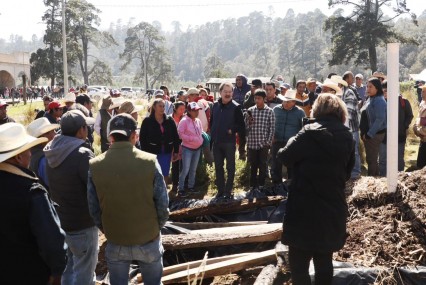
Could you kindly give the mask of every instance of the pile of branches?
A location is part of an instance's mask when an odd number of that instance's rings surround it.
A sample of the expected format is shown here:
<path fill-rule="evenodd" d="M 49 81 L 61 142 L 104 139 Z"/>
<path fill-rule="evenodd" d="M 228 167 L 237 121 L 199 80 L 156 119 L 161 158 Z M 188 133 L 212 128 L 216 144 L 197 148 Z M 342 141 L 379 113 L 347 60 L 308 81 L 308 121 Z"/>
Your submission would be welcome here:
<path fill-rule="evenodd" d="M 348 236 L 344 248 L 334 255 L 334 260 L 349 262 L 356 266 L 398 268 L 396 267 L 426 265 L 426 178 L 426 169 L 417 171 L 399 174 L 397 192 L 392 194 L 387 193 L 386 179 L 379 179 L 371 177 L 364 177 L 356 181 L 348 198 L 349 216 L 347 227 Z"/>

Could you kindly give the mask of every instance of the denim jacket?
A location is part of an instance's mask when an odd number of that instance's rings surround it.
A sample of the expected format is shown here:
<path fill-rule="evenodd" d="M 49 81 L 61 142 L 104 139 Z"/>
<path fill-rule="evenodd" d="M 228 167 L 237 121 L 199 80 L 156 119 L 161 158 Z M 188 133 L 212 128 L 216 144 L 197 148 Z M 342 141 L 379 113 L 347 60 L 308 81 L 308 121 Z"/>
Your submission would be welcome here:
<path fill-rule="evenodd" d="M 368 117 L 369 129 L 367 135 L 372 138 L 380 131 L 386 129 L 387 125 L 387 104 L 385 100 L 383 95 L 375 95 L 377 96 L 370 97 L 366 104 L 366 109 Z"/>

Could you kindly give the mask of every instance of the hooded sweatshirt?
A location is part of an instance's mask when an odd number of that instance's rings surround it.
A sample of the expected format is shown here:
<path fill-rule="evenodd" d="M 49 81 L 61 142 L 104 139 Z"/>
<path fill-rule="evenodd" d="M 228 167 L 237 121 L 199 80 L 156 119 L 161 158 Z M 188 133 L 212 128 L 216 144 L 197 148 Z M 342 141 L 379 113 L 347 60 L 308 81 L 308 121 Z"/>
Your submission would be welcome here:
<path fill-rule="evenodd" d="M 234 87 L 233 92 L 233 100 L 237 102 L 238 104 L 243 105 L 245 97 L 245 96 L 251 89 L 250 84 L 249 86 L 247 82 L 248 80 L 246 76 L 242 74 L 238 74 L 236 78 L 242 78 L 242 84 L 241 88 L 239 88 L 236 86 Z"/>
<path fill-rule="evenodd" d="M 74 137 L 61 135 L 57 135 L 44 149 L 47 162 L 46 170 L 50 188 L 49 191 L 53 200 L 59 205 L 57 211 L 60 218 L 62 227 L 66 231 L 76 231 L 85 229 L 94 226 L 94 224 L 88 210 L 87 193 L 87 185 L 89 165 L 89 160 L 95 156 L 89 148 L 85 147 L 85 141 Z"/>

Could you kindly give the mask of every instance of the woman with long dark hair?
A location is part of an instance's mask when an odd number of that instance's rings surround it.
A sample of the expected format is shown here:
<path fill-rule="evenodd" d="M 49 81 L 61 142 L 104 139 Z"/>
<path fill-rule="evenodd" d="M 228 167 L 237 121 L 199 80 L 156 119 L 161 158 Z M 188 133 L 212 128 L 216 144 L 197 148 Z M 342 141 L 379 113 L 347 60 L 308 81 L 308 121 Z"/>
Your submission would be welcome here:
<path fill-rule="evenodd" d="M 379 176 L 379 169 L 378 160 L 380 145 L 385 136 L 387 124 L 386 118 L 387 114 L 387 104 L 384 97 L 381 80 L 375 77 L 368 79 L 366 94 L 368 95 L 368 99 L 361 110 L 361 117 L 360 126 L 361 138 L 364 143 L 366 155 L 366 160 L 368 167 L 368 176 Z"/>
<path fill-rule="evenodd" d="M 157 159 L 161 167 L 162 173 L 167 183 L 168 180 L 171 162 L 173 154 L 173 159 L 177 159 L 179 148 L 179 143 L 180 143 L 176 125 L 172 117 L 165 114 L 164 109 L 165 104 L 163 99 L 155 99 L 151 108 L 150 115 L 143 120 L 142 122 L 139 139 L 141 146 L 141 150 L 158 155 Z"/>
<path fill-rule="evenodd" d="M 285 147 L 279 150 L 277 157 L 285 166 L 293 168 L 293 175 L 289 187 L 289 191 L 283 225 L 282 242 L 289 246 L 289 262 L 293 285 L 304 285 L 311 284 L 309 273 L 309 265 L 312 258 L 315 269 L 315 284 L 331 284 L 333 273 L 332 254 L 344 246 L 346 238 L 346 220 L 348 212 L 345 193 L 345 183 L 350 177 L 355 162 L 354 147 L 355 143 L 349 129 L 344 125 L 347 115 L 347 110 L 343 101 L 335 95 L 329 93 L 325 93 L 318 96 L 313 106 L 312 112 L 313 120 L 302 128 L 298 134 L 290 139 Z"/>

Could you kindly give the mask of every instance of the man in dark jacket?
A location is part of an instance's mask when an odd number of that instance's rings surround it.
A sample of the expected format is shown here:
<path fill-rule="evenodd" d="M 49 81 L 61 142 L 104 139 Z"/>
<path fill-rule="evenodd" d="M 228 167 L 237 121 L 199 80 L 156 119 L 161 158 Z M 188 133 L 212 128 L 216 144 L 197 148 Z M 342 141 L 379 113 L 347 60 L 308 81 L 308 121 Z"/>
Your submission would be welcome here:
<path fill-rule="evenodd" d="M 0 284 L 60 284 L 62 274 L 66 264 L 66 253 L 65 234 L 61 228 L 58 216 L 45 188 L 40 184 L 35 174 L 28 169 L 31 156 L 30 148 L 48 140 L 44 138 L 36 138 L 28 135 L 21 124 L 9 123 L 0 126 L 0 176 L 2 197 L 0 201 L 0 251 L 3 259 L 0 277 Z M 19 265 L 25 265 L 24 269 Z"/>
<path fill-rule="evenodd" d="M 213 152 L 216 175 L 216 185 L 218 189 L 217 198 L 231 198 L 235 172 L 236 133 L 243 132 L 245 127 L 243 114 L 240 105 L 232 100 L 232 83 L 222 83 L 219 89 L 221 98 L 214 103 L 212 111 L 210 123 L 211 125 L 211 138 L 213 145 Z M 227 179 L 225 184 L 224 169 L 224 162 L 226 159 Z"/>
<path fill-rule="evenodd" d="M 251 86 L 248 83 L 248 79 L 245 75 L 241 74 L 238 74 L 236 78 L 236 85 L 233 89 L 232 92 L 232 99 L 237 103 L 243 108 L 243 106 L 246 94 L 251 90 Z M 245 151 L 246 143 L 246 139 L 245 128 L 242 128 L 238 133 L 238 145 L 239 159 L 244 160 L 246 159 L 246 149 Z"/>
<path fill-rule="evenodd" d="M 407 137 L 407 131 L 414 117 L 412 109 L 410 102 L 399 94 L 398 97 L 398 171 L 403 171 L 405 164 L 404 158 L 406 141 Z M 386 134 L 380 146 L 379 155 L 379 172 L 380 176 L 387 176 L 387 138 Z M 382 82 L 384 97 L 387 101 L 388 92 L 387 91 L 387 79 Z"/>
<path fill-rule="evenodd" d="M 62 116 L 60 124 L 61 126 L 62 134 L 55 137 L 44 149 L 47 161 L 47 174 L 52 200 L 59 204 L 58 212 L 62 226 L 66 233 L 66 241 L 69 246 L 67 253 L 68 259 L 67 266 L 62 278 L 62 284 L 67 285 L 94 284 L 94 271 L 97 263 L 98 245 L 98 231 L 89 213 L 87 197 L 87 188 L 89 164 L 89 160 L 94 157 L 93 153 L 86 145 L 89 124 L 94 124 L 95 118 L 86 117 L 80 110 L 70 110 Z"/>
<path fill-rule="evenodd" d="M 347 114 L 344 102 L 335 95 L 324 93 L 316 99 L 313 108 L 313 115 L 316 121 L 303 127 L 301 131 L 289 141 L 287 145 L 278 152 L 278 158 L 287 166 L 293 167 L 293 178 L 290 185 L 283 227 L 282 241 L 289 246 L 289 261 L 293 285 L 301 285 L 311 284 L 309 273 L 309 262 L 313 257 L 315 270 L 315 284 L 331 284 L 333 273 L 332 254 L 343 247 L 346 237 L 346 220 L 348 212 L 345 193 L 345 183 L 350 177 L 354 162 L 354 143 L 352 135 L 348 128 L 344 126 Z"/>

